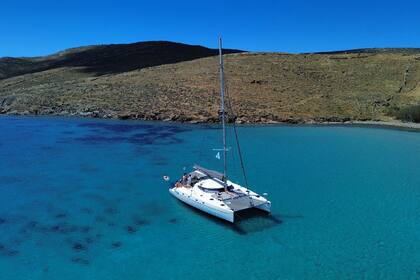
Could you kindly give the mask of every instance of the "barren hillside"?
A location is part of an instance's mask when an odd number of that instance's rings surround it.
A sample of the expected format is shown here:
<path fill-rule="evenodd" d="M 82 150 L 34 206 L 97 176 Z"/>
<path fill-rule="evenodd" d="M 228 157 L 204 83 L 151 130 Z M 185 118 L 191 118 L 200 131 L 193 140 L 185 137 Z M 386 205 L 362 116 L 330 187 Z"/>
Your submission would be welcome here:
<path fill-rule="evenodd" d="M 201 122 L 217 122 L 218 98 L 218 62 L 215 50 L 195 46 L 181 45 L 187 49 L 181 57 L 178 52 L 168 52 L 166 47 L 151 48 L 135 59 L 120 49 L 105 52 L 88 48 L 89 52 L 83 52 L 83 62 L 74 58 L 74 51 L 70 51 L 70 60 L 67 52 L 44 58 L 32 59 L 42 61 L 61 57 L 62 62 L 53 64 L 46 68 L 42 63 L 36 67 L 18 66 L 13 59 L 0 59 L 0 72 L 4 76 L 0 83 L 0 112 L 11 114 L 46 114 L 77 115 L 97 117 L 170 120 Z M 241 53 L 231 50 L 225 56 L 225 64 L 228 93 L 239 122 L 263 123 L 272 122 L 313 122 L 359 120 L 390 120 L 407 108 L 420 103 L 420 49 L 367 49 L 329 53 L 309 54 L 260 53 Z"/>

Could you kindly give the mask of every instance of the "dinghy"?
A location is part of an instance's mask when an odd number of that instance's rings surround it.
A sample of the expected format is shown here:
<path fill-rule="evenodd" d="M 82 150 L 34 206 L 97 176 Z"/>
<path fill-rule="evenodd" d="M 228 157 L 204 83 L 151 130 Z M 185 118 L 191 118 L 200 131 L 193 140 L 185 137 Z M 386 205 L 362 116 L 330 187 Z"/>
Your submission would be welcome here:
<path fill-rule="evenodd" d="M 223 143 L 222 156 L 219 151 L 216 156 L 217 160 L 223 157 L 224 169 L 222 173 L 196 165 L 195 164 L 192 171 L 183 175 L 169 190 L 170 193 L 183 202 L 209 214 L 233 223 L 235 220 L 235 213 L 251 208 L 257 208 L 269 213 L 271 210 L 271 202 L 264 197 L 252 191 L 248 187 L 241 152 L 234 122 L 233 123 L 234 132 L 242 169 L 245 180 L 246 186 L 242 186 L 229 180 L 227 174 L 227 164 L 226 125 L 228 115 L 225 109 L 225 95 L 224 74 L 222 48 L 222 42 L 220 37 L 219 42 L 219 71 L 221 100 L 220 113 L 222 128 L 222 137 Z"/>

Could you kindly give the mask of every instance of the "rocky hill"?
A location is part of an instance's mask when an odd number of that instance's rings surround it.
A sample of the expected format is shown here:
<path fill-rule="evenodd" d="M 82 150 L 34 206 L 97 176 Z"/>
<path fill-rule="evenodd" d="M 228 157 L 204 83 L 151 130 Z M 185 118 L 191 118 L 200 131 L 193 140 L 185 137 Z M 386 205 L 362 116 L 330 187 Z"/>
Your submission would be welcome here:
<path fill-rule="evenodd" d="M 217 50 L 168 42 L 146 42 L 137 44 L 94 46 L 68 50 L 51 56 L 34 58 L 0 58 L 0 112 L 4 114 L 43 114 L 74 115 L 109 118 L 119 118 L 205 122 L 217 122 L 218 98 L 218 69 Z M 228 94 L 239 122 L 263 123 L 276 122 L 288 122 L 292 123 L 361 120 L 375 120 L 388 121 L 405 115 L 420 102 L 420 49 L 362 49 L 325 53 L 288 54 L 284 53 L 251 53 L 225 49 L 225 64 Z"/>

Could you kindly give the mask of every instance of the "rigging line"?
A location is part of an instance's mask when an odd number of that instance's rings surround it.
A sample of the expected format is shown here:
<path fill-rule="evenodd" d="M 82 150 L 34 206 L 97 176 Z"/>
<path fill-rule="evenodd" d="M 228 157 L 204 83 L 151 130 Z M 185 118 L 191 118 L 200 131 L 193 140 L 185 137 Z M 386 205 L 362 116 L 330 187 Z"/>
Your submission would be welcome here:
<path fill-rule="evenodd" d="M 245 187 L 248 188 L 248 181 L 245 169 L 244 161 L 242 155 L 241 148 L 238 136 L 236 124 L 236 116 L 233 110 L 233 108 L 231 102 L 231 98 L 229 94 L 228 88 L 226 82 L 225 83 L 225 88 L 227 103 L 233 117 L 233 128 L 235 136 L 236 143 L 240 161 L 242 172 L 244 179 L 245 183 Z"/>

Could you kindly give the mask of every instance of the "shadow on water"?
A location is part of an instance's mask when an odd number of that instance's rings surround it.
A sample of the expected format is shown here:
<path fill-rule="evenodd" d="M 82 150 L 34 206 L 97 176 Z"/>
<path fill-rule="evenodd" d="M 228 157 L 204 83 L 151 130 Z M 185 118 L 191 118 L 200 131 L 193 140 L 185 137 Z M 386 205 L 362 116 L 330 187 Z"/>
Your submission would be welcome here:
<path fill-rule="evenodd" d="M 212 222 L 241 235 L 245 235 L 249 234 L 263 231 L 281 224 L 282 220 L 277 216 L 266 212 L 259 209 L 253 208 L 241 211 L 235 213 L 235 221 L 236 222 L 232 223 L 213 216 L 207 213 L 193 207 L 181 201 L 176 200 L 180 205 L 191 210 L 192 214 L 197 215 L 205 219 L 211 220 Z"/>

